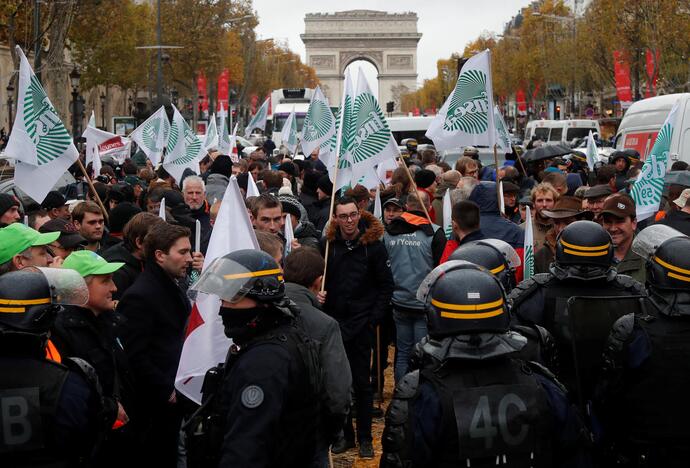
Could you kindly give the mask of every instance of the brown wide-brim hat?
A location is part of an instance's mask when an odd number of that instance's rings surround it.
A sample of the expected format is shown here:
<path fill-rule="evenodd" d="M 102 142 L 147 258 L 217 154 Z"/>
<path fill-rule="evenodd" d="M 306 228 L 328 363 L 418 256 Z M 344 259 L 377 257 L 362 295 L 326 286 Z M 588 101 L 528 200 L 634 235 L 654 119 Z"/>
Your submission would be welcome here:
<path fill-rule="evenodd" d="M 593 220 L 594 215 L 591 211 L 582 209 L 582 201 L 580 198 L 571 196 L 561 196 L 551 210 L 542 210 L 541 212 L 543 216 L 554 219 L 559 219 L 577 216 L 580 219 Z"/>

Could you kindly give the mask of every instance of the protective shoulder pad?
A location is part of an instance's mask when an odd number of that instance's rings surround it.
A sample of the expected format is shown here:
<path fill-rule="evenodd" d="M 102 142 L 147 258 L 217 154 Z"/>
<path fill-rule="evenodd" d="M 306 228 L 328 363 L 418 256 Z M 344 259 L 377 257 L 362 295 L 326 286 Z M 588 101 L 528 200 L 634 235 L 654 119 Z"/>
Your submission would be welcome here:
<path fill-rule="evenodd" d="M 419 383 L 420 371 L 416 370 L 405 375 L 401 381 L 397 384 L 395 392 L 395 398 L 400 399 L 410 399 L 415 397 L 417 393 L 419 387 Z"/>
<path fill-rule="evenodd" d="M 77 357 L 68 357 L 61 362 L 70 370 L 78 374 L 87 381 L 87 382 L 96 392 L 100 397 L 103 394 L 101 386 L 95 369 L 86 361 Z"/>
<path fill-rule="evenodd" d="M 558 380 L 553 372 L 543 365 L 535 361 L 528 361 L 527 364 L 528 368 L 533 372 L 541 375 L 547 378 L 551 381 L 565 394 L 569 393 L 568 392 L 565 386 Z"/>
<path fill-rule="evenodd" d="M 646 291 L 644 285 L 638 281 L 627 275 L 621 274 L 616 275 L 616 282 L 624 289 L 631 292 L 636 295 L 646 295 Z"/>
<path fill-rule="evenodd" d="M 514 306 L 521 303 L 535 291 L 548 283 L 551 278 L 551 275 L 547 273 L 541 273 L 533 276 L 528 279 L 521 282 L 512 290 L 508 296 L 508 302 Z"/>

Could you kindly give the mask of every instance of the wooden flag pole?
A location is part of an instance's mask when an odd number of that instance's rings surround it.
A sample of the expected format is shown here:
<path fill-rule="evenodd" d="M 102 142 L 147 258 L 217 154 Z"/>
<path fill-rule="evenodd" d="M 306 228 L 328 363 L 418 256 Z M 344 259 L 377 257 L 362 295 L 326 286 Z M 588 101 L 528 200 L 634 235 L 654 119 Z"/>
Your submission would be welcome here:
<path fill-rule="evenodd" d="M 499 169 L 497 151 L 497 144 L 494 144 L 493 149 L 495 164 L 496 193 L 499 210 L 500 212 L 501 200 L 501 193 L 499 189 L 499 184 L 501 183 L 501 179 L 499 175 Z M 505 217 L 505 212 L 501 214 Z"/>
<path fill-rule="evenodd" d="M 402 165 L 405 169 L 415 193 L 417 193 L 418 189 L 416 184 L 407 165 L 401 157 L 401 163 Z M 430 224 L 433 224 L 433 221 L 431 219 L 427 209 L 424 203 L 420 203 L 422 206 L 425 215 Z M 431 204 L 431 202 L 433 200 L 429 200 Z"/>
<path fill-rule="evenodd" d="M 87 172 L 80 158 L 78 158 L 77 163 L 86 180 L 88 185 L 94 196 L 97 203 L 103 212 L 106 221 L 109 221 L 108 213 L 94 186 L 92 181 Z"/>

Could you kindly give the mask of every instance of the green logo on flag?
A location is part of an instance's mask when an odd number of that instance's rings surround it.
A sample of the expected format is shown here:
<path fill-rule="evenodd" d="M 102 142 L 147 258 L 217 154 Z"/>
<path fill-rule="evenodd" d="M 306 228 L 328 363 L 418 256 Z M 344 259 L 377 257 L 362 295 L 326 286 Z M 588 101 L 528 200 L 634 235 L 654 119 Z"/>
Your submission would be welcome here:
<path fill-rule="evenodd" d="M 303 138 L 307 141 L 314 141 L 326 135 L 333 124 L 333 117 L 331 112 L 327 105 L 322 101 L 314 101 L 311 106 L 303 124 Z"/>
<path fill-rule="evenodd" d="M 24 97 L 24 104 L 23 121 L 29 135 L 36 146 L 38 166 L 47 164 L 61 156 L 70 145 L 72 140 L 48 98 L 38 79 L 32 75 L 30 81 L 29 87 Z"/>
<path fill-rule="evenodd" d="M 199 153 L 201 146 L 201 142 L 199 138 L 194 134 L 189 126 L 185 123 L 184 135 L 186 144 L 185 147 L 185 152 L 184 156 L 176 159 L 172 161 L 173 164 L 180 165 L 186 165 L 192 162 L 196 158 Z M 172 135 L 172 128 L 171 133 Z"/>
<path fill-rule="evenodd" d="M 534 259 L 533 246 L 530 244 L 525 245 L 524 254 L 525 259 L 524 270 L 523 275 L 526 280 L 534 275 Z"/>
<path fill-rule="evenodd" d="M 152 152 L 159 152 L 162 150 L 157 146 L 158 142 L 158 134 L 161 129 L 161 122 L 160 117 L 146 124 L 142 130 L 142 137 L 144 145 Z M 174 142 L 171 146 L 171 148 L 174 147 Z M 175 141 L 177 137 L 175 136 Z"/>
<path fill-rule="evenodd" d="M 660 203 L 664 186 L 664 178 L 673 131 L 673 127 L 670 123 L 666 123 L 662 128 L 658 135 L 654 145 L 652 151 L 646 159 L 638 179 L 634 184 L 631 193 L 637 206 L 656 206 Z"/>
<path fill-rule="evenodd" d="M 355 98 L 354 109 L 355 122 L 353 140 L 350 147 L 352 158 L 352 163 L 357 164 L 373 157 L 385 148 L 390 138 L 390 132 L 389 128 L 374 96 L 368 93 L 364 93 L 359 95 Z"/>
<path fill-rule="evenodd" d="M 443 129 L 447 131 L 454 131 L 461 130 L 466 133 L 479 134 L 486 132 L 488 128 L 488 118 L 489 106 L 486 85 L 487 79 L 485 73 L 479 70 L 470 70 L 461 74 L 459 78 L 449 105 L 446 118 L 444 122 Z"/>
<path fill-rule="evenodd" d="M 177 124 L 177 123 L 174 119 L 171 125 L 170 133 L 168 143 L 168 151 L 172 151 L 175 148 L 179 134 L 179 130 Z"/>

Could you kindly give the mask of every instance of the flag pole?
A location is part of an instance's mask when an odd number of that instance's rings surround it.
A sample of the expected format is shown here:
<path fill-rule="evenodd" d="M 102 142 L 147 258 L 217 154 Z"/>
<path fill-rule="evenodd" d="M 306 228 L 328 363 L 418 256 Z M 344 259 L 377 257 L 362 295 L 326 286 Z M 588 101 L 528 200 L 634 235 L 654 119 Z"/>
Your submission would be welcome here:
<path fill-rule="evenodd" d="M 105 216 L 106 221 L 109 221 L 108 213 L 98 193 L 95 188 L 91 179 L 87 173 L 86 169 L 81 161 L 79 157 L 77 159 L 77 163 L 86 180 L 88 185 L 94 196 L 97 203 L 103 212 L 104 218 Z"/>
<path fill-rule="evenodd" d="M 405 173 L 406 172 L 413 188 L 416 194 L 418 192 L 418 188 L 412 176 L 408 166 L 407 165 L 403 159 L 404 158 L 400 158 L 400 159 L 402 166 L 406 169 Z M 431 219 L 427 209 L 424 203 L 420 203 L 423 209 L 425 215 L 430 224 L 433 224 L 433 221 Z"/>
<path fill-rule="evenodd" d="M 376 325 L 376 349 L 377 363 L 376 361 L 377 369 L 377 388 L 379 395 L 379 399 L 377 403 L 380 410 L 381 406 L 381 403 L 383 399 L 382 385 L 381 364 L 381 351 L 380 329 L 380 325 Z"/>
<path fill-rule="evenodd" d="M 495 165 L 496 193 L 499 210 L 500 212 L 501 200 L 501 193 L 499 189 L 499 186 L 501 179 L 499 175 L 499 169 L 497 151 L 497 144 L 494 142 L 493 149 Z M 504 215 L 506 213 L 501 213 Z"/>

